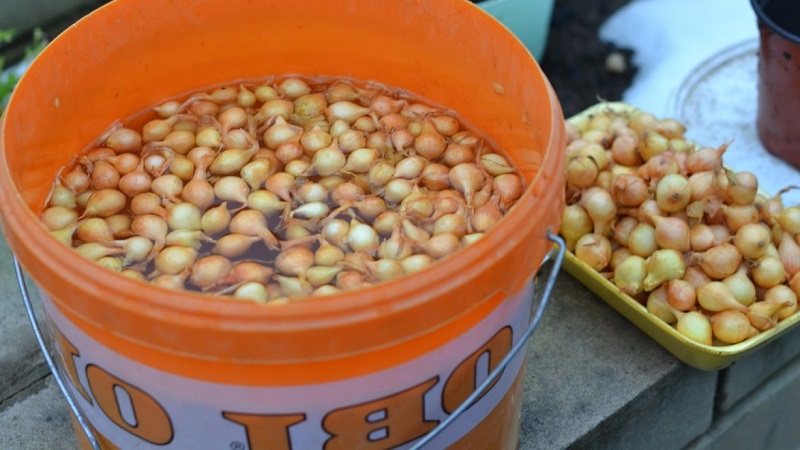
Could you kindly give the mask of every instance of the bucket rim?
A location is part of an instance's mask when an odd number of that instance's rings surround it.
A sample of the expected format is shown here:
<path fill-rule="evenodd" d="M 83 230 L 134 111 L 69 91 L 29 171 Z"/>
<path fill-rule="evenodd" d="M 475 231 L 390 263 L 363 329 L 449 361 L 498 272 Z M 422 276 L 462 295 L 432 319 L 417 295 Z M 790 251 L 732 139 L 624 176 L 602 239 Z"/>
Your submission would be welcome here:
<path fill-rule="evenodd" d="M 764 8 L 770 0 L 750 0 L 751 5 L 758 19 L 766 28 L 793 43 L 800 45 L 800 36 L 799 36 L 788 31 L 779 25 L 765 12 Z"/>
<path fill-rule="evenodd" d="M 250 302 L 221 301 L 208 295 L 189 291 L 176 292 L 124 277 L 111 271 L 99 270 L 96 264 L 81 257 L 76 253 L 59 252 L 61 244 L 42 227 L 32 227 L 30 222 L 38 219 L 12 184 L 4 147 L 7 116 L 13 112 L 18 96 L 12 94 L 0 125 L 0 185 L 6 185 L 0 191 L 0 218 L 6 235 L 17 234 L 9 243 L 26 272 L 33 254 L 45 255 L 67 276 L 92 273 L 92 282 L 98 286 L 86 289 L 109 291 L 138 291 L 141 302 L 107 296 L 103 300 L 120 308 L 142 314 L 149 313 L 160 317 L 171 312 L 178 312 L 199 318 L 237 320 L 260 326 L 293 328 L 298 327 L 307 328 L 309 318 L 339 319 L 348 322 L 375 315 L 389 306 L 394 310 L 414 308 L 449 287 L 439 281 L 479 270 L 483 266 L 472 264 L 477 260 L 483 265 L 490 264 L 502 248 L 505 253 L 517 243 L 511 237 L 516 224 L 530 221 L 521 210 L 521 205 L 547 199 L 556 204 L 563 193 L 547 192 L 548 170 L 557 170 L 565 134 L 561 107 L 555 92 L 533 56 L 524 45 L 496 19 L 474 3 L 450 0 L 451 5 L 480 15 L 486 23 L 504 29 L 508 39 L 513 39 L 527 58 L 548 96 L 551 123 L 548 149 L 543 151 L 540 169 L 527 185 L 516 205 L 481 239 L 482 245 L 471 245 L 424 270 L 392 281 L 382 282 L 372 287 L 330 296 L 290 301 L 280 305 L 267 305 Z M 116 1 L 104 5 L 86 16 L 51 42 L 32 63 L 29 70 L 34 70 L 87 21 L 114 8 Z M 527 207 L 529 211 L 535 210 L 551 228 L 557 229 L 561 218 L 548 204 L 540 203 L 538 208 Z M 544 246 L 547 242 L 547 226 L 538 231 Z M 8 209 L 10 204 L 25 210 L 22 215 L 15 214 Z M 407 294 L 415 298 L 397 302 L 397 297 Z M 393 295 L 381 298 L 378 294 L 382 291 L 391 291 Z M 538 270 L 538 266 L 529 268 L 531 276 Z M 146 308 L 158 309 L 154 312 L 142 310 Z M 26 82 L 24 74 L 19 83 Z M 511 291 L 518 286 L 508 286 Z"/>

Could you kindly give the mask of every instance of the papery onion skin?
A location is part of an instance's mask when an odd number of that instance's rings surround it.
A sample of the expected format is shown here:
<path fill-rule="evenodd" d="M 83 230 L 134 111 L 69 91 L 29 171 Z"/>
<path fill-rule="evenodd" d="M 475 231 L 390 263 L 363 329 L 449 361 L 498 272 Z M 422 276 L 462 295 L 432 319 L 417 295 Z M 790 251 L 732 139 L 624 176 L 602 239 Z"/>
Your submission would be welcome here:
<path fill-rule="evenodd" d="M 616 270 L 624 260 L 633 255 L 628 248 L 621 246 L 613 249 L 612 251 L 608 267 L 610 271 L 616 271 Z"/>
<path fill-rule="evenodd" d="M 566 178 L 568 183 L 580 189 L 587 188 L 594 184 L 599 172 L 599 169 L 596 162 L 591 157 L 585 156 L 578 156 L 571 159 L 567 164 Z"/>
<path fill-rule="evenodd" d="M 565 239 L 568 251 L 574 250 L 575 245 L 582 236 L 590 233 L 594 227 L 591 219 L 585 209 L 581 206 L 577 204 L 573 204 L 565 206 L 562 216 L 561 234 Z"/>
<path fill-rule="evenodd" d="M 686 268 L 682 254 L 676 250 L 668 249 L 659 249 L 646 259 L 646 263 L 647 275 L 643 282 L 643 286 L 646 291 L 651 291 L 665 282 L 676 279 L 680 279 L 684 276 Z"/>
<path fill-rule="evenodd" d="M 580 200 L 580 204 L 587 212 L 593 222 L 593 232 L 598 235 L 605 236 L 610 232 L 612 220 L 616 217 L 617 212 L 617 208 L 612 196 L 608 191 L 598 187 L 591 187 L 583 191 Z"/>
<path fill-rule="evenodd" d="M 649 196 L 648 188 L 644 180 L 638 176 L 622 174 L 614 177 L 611 187 L 611 193 L 614 199 L 619 205 L 627 207 L 637 207 L 643 203 Z"/>
<path fill-rule="evenodd" d="M 690 229 L 687 222 L 682 219 L 674 217 L 666 217 L 652 216 L 651 219 L 655 224 L 655 240 L 659 247 L 667 249 L 671 249 L 683 252 L 689 251 L 691 247 L 690 242 Z"/>
<path fill-rule="evenodd" d="M 695 309 L 697 298 L 695 287 L 689 282 L 682 279 L 674 279 L 666 283 L 665 286 L 667 294 L 667 302 L 674 308 L 681 311 L 689 311 Z"/>
<path fill-rule="evenodd" d="M 715 338 L 726 344 L 737 344 L 753 336 L 753 329 L 745 313 L 735 310 L 725 310 L 716 313 L 710 317 L 710 321 L 714 338 Z"/>
<path fill-rule="evenodd" d="M 738 249 L 732 244 L 726 243 L 713 247 L 704 252 L 692 253 L 689 259 L 689 263 L 696 264 L 703 269 L 704 272 L 714 279 L 722 279 L 734 273 L 739 267 L 742 261 L 742 256 Z"/>
<path fill-rule="evenodd" d="M 778 311 L 777 318 L 779 321 L 787 318 L 795 313 L 798 308 L 798 297 L 789 286 L 783 284 L 779 284 L 767 290 L 764 294 L 764 301 L 768 303 L 780 304 L 785 307 Z"/>
<path fill-rule="evenodd" d="M 719 281 L 713 281 L 697 288 L 697 302 L 706 310 L 716 312 L 723 311 L 729 309 L 733 309 L 744 312 L 747 312 L 747 307 L 737 301 L 730 290 L 727 285 Z"/>
<path fill-rule="evenodd" d="M 587 264 L 595 270 L 600 271 L 608 265 L 611 255 L 611 245 L 608 239 L 603 236 L 595 234 L 588 234 L 581 237 L 577 242 L 575 248 L 575 254 L 580 260 Z"/>
<path fill-rule="evenodd" d="M 748 223 L 739 228 L 733 238 L 733 243 L 745 259 L 756 260 L 764 256 L 771 241 L 771 230 L 763 223 L 758 222 L 756 223 Z"/>
<path fill-rule="evenodd" d="M 713 341 L 713 333 L 711 324 L 708 318 L 698 311 L 690 311 L 679 317 L 676 327 L 679 333 L 696 342 L 706 345 L 712 345 Z"/>
<path fill-rule="evenodd" d="M 646 263 L 645 259 L 639 256 L 631 255 L 625 259 L 615 268 L 613 282 L 623 292 L 631 296 L 634 296 L 644 291 L 643 283 L 647 274 Z"/>
<path fill-rule="evenodd" d="M 643 257 L 648 257 L 658 249 L 658 245 L 655 238 L 655 228 L 649 224 L 639 222 L 631 232 L 629 239 L 629 248 L 633 254 Z"/>
<path fill-rule="evenodd" d="M 778 285 L 786 281 L 786 273 L 783 265 L 779 258 L 771 255 L 766 255 L 756 262 L 751 269 L 750 275 L 756 285 L 767 289 Z"/>
<path fill-rule="evenodd" d="M 678 319 L 675 313 L 681 313 L 669 305 L 667 301 L 667 294 L 665 288 L 662 286 L 659 287 L 650 292 L 646 300 L 645 304 L 647 311 L 665 322 L 673 325 Z"/>
<path fill-rule="evenodd" d="M 694 224 L 690 229 L 690 249 L 694 252 L 703 252 L 715 245 L 715 236 L 711 228 L 707 225 L 702 223 Z"/>
<path fill-rule="evenodd" d="M 800 245 L 797 239 L 794 239 L 789 232 L 783 232 L 781 240 L 778 249 L 779 257 L 784 266 L 786 274 L 789 279 L 800 273 Z"/>
<path fill-rule="evenodd" d="M 612 237 L 614 241 L 624 247 L 628 247 L 632 231 L 635 229 L 639 222 L 636 218 L 629 216 L 624 216 L 617 220 L 617 221 L 613 228 Z"/>
<path fill-rule="evenodd" d="M 778 313 L 783 309 L 790 306 L 789 302 L 783 303 L 775 303 L 763 301 L 758 301 L 749 306 L 747 314 L 752 326 L 761 331 L 765 331 L 777 325 L 778 317 Z"/>
<path fill-rule="evenodd" d="M 691 186 L 686 178 L 680 174 L 670 174 L 663 177 L 658 183 L 656 190 L 656 199 L 659 206 L 663 211 L 672 213 L 684 210 L 691 200 Z"/>
<path fill-rule="evenodd" d="M 743 305 L 748 306 L 755 302 L 756 298 L 756 286 L 748 276 L 746 267 L 743 265 L 733 274 L 723 279 L 722 281 L 729 289 L 736 300 Z"/>
<path fill-rule="evenodd" d="M 800 234 L 800 206 L 793 206 L 783 209 L 778 215 L 778 222 L 783 230 L 795 235 Z"/>

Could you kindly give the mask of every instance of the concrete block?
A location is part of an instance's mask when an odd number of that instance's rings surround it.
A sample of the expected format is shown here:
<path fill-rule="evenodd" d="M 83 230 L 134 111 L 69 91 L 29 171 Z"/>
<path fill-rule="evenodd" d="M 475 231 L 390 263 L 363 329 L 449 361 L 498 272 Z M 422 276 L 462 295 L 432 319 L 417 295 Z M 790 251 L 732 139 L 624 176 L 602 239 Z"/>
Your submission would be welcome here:
<path fill-rule="evenodd" d="M 686 450 L 711 450 L 744 449 L 779 450 L 800 448 L 800 428 L 797 424 L 797 419 L 800 415 L 800 364 L 800 358 L 795 358 L 781 370 L 763 382 L 760 387 L 753 391 L 734 406 L 716 417 L 713 425 L 706 434 L 690 445 Z"/>
<path fill-rule="evenodd" d="M 684 365 L 565 272 L 560 276 L 552 298 L 541 323 L 531 340 L 520 439 L 520 450 L 574 447 L 623 448 L 669 448 L 676 444 L 679 448 L 710 426 L 717 373 L 699 371 Z M 642 432 L 642 430 L 664 430 L 664 433 Z"/>
<path fill-rule="evenodd" d="M 712 422 L 716 376 L 714 372 L 701 371 L 684 365 L 657 382 L 577 441 L 573 447 L 590 449 L 633 448 L 681 449 L 706 431 Z"/>
<path fill-rule="evenodd" d="M 765 382 L 769 377 L 783 367 L 787 362 L 800 356 L 800 328 L 795 328 L 772 342 L 767 343 L 764 348 L 757 350 L 738 361 L 721 373 L 717 407 L 721 412 L 729 409 L 755 389 Z"/>
<path fill-rule="evenodd" d="M 4 343 L 0 347 L 0 412 L 7 407 L 6 403 L 12 400 L 15 394 L 41 379 L 49 372 L 34 337 L 19 290 L 13 267 L 12 257 L 4 239 L 0 236 L 0 304 L 0 342 Z M 44 316 L 40 302 L 35 301 L 37 316 L 43 320 Z M 30 288 L 35 289 L 31 283 Z"/>
<path fill-rule="evenodd" d="M 29 449 L 72 450 L 78 448 L 67 406 L 52 376 L 48 376 L 40 386 L 38 391 L 28 396 L 0 412 L 0 444 L 0 448 L 23 450 Z"/>

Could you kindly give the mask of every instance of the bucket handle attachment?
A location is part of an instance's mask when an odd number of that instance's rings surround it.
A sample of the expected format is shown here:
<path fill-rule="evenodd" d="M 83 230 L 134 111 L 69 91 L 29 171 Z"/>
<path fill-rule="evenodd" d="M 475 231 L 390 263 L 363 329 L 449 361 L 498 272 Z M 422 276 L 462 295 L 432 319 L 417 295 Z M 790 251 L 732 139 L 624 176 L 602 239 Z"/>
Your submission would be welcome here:
<path fill-rule="evenodd" d="M 445 419 L 435 428 L 419 440 L 410 450 L 419 450 L 437 436 L 480 398 L 486 389 L 492 385 L 512 360 L 527 343 L 541 319 L 545 308 L 548 302 L 561 267 L 565 253 L 566 245 L 561 237 L 548 231 L 547 238 L 558 245 L 545 257 L 543 264 L 551 260 L 555 256 L 537 308 L 527 329 L 505 357 L 501 360 L 497 366 L 471 395 Z M 45 360 L 58 386 L 93 450 L 102 450 L 98 439 L 78 405 L 74 397 L 67 387 L 64 379 L 49 350 L 41 329 L 36 319 L 26 282 L 17 258 L 12 254 L 13 262 L 17 280 L 30 323 Z"/>
<path fill-rule="evenodd" d="M 19 263 L 16 257 L 12 254 L 13 262 L 17 280 L 30 323 L 39 346 L 43 354 L 45 360 L 61 392 L 66 399 L 67 403 L 87 438 L 93 450 L 101 450 L 99 441 L 94 433 L 72 394 L 67 388 L 64 378 L 49 351 L 42 332 L 35 315 L 25 280 Z"/>
<path fill-rule="evenodd" d="M 479 386 L 466 398 L 462 404 L 458 407 L 434 429 L 420 439 L 410 450 L 420 450 L 442 432 L 448 426 L 475 403 L 496 380 L 512 360 L 527 343 L 541 319 L 545 308 L 550 296 L 561 267 L 565 253 L 566 245 L 561 237 L 548 231 L 547 238 L 558 245 L 544 258 L 543 264 L 553 259 L 553 252 L 555 256 L 545 285 L 541 295 L 541 299 L 528 327 L 520 338 L 505 357 L 499 362 L 497 366 Z"/>

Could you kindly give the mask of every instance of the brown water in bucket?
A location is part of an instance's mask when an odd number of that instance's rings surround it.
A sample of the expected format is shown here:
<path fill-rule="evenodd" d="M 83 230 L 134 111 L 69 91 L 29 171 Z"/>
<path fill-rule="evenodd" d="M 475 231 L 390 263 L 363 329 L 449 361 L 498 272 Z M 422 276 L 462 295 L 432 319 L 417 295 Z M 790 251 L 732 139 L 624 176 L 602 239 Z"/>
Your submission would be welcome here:
<path fill-rule="evenodd" d="M 78 403 L 107 448 L 323 448 L 407 448 L 451 413 L 520 338 L 530 319 L 533 275 L 551 248 L 546 232 L 557 230 L 563 207 L 563 119 L 557 98 L 529 51 L 500 24 L 468 1 L 446 0 L 315 2 L 178 0 L 154 5 L 133 0 L 117 0 L 96 11 L 53 41 L 26 72 L 11 100 L 0 127 L 0 214 L 9 246 L 39 287 L 63 372 Z M 513 210 L 485 237 L 442 264 L 403 279 L 325 299 L 310 299 L 273 308 L 255 304 L 223 302 L 197 294 L 167 291 L 102 270 L 62 246 L 39 225 L 37 216 L 59 169 L 114 121 L 180 94 L 236 80 L 290 73 L 351 77 L 400 87 L 453 109 L 493 139 L 512 158 L 526 180 L 527 189 Z M 521 353 L 480 400 L 427 448 L 516 448 L 525 360 Z"/>

